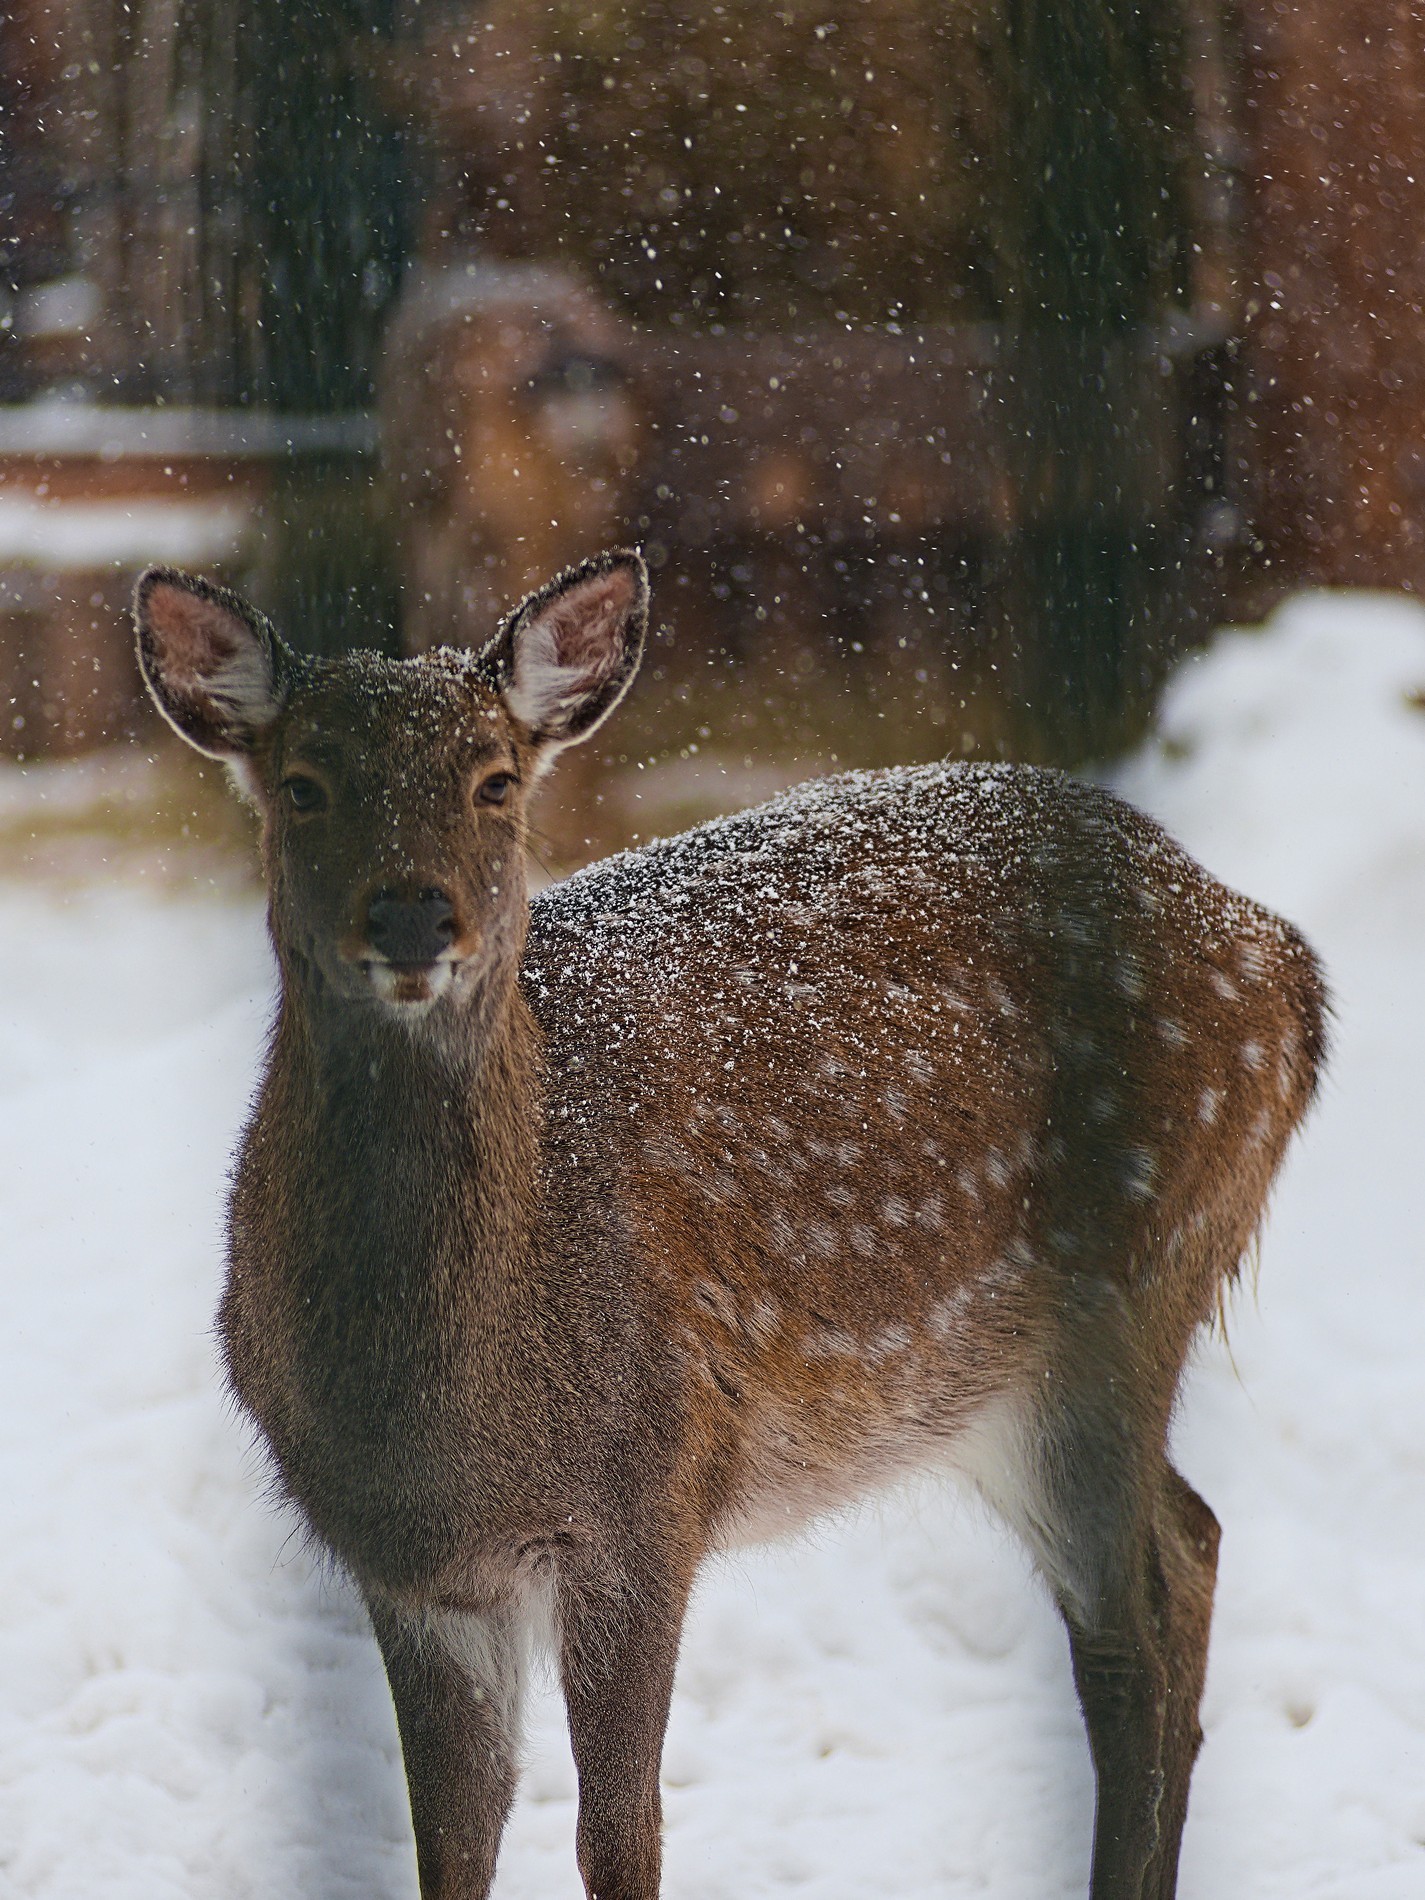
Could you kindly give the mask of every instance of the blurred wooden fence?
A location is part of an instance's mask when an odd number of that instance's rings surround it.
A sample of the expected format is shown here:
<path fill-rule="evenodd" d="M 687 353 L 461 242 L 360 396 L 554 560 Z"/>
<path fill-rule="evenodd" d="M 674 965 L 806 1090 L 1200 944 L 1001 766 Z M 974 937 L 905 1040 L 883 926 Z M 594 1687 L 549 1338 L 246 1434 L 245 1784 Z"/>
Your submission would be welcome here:
<path fill-rule="evenodd" d="M 240 470 L 264 556 L 251 580 L 310 645 L 477 637 L 512 594 L 603 540 L 638 538 L 661 569 L 660 604 L 686 642 L 710 653 L 779 640 L 861 646 L 909 617 L 993 681 L 1016 749 L 1067 760 L 1113 749 L 1137 729 L 1167 663 L 1247 581 L 1354 578 L 1425 584 L 1421 464 L 1408 393 L 1425 375 L 1418 178 L 1425 177 L 1422 42 L 1405 0 L 1350 0 L 1351 32 L 1318 0 L 1281 13 L 1261 0 L 816 0 L 697 0 L 319 0 L 295 10 L 276 0 L 17 0 L 0 21 L 8 139 L 0 158 L 11 297 L 0 357 L 12 441 L 30 441 L 32 399 L 184 405 L 205 442 L 224 407 L 297 417 L 290 430 L 241 431 Z M 28 558 L 0 573 L 6 673 L 40 679 L 47 639 L 82 648 L 73 613 L 47 633 L 39 571 Z M 37 508 L 88 479 L 72 456 L 12 452 L 0 467 L 0 507 L 19 546 Z M 359 421 L 294 459 L 280 442 L 319 439 L 303 418 L 360 413 L 379 391 L 385 472 L 379 489 Z M 177 463 L 145 456 L 135 495 L 183 501 Z M 51 722 L 75 745 L 113 728 L 99 715 Z M 49 743 L 42 694 L 15 746 Z M 111 590 L 87 594 L 98 643 Z"/>
<path fill-rule="evenodd" d="M 733 647 L 748 637 L 715 611 L 719 573 L 749 572 L 771 618 L 760 639 L 811 621 L 849 639 L 916 601 L 942 611 L 942 634 L 996 669 L 1016 749 L 1064 759 L 1115 749 L 1132 733 L 1167 665 L 1216 607 L 1220 559 L 1241 525 L 1225 492 L 1228 373 L 1241 233 L 1234 70 L 1217 0 L 1107 0 L 1066 10 L 1054 0 L 865 0 L 770 10 L 743 3 L 710 10 L 690 0 L 529 8 L 497 0 L 444 13 L 399 67 L 434 178 L 422 256 L 389 339 L 384 416 L 408 514 L 408 636 L 416 645 L 449 638 L 604 533 L 645 540 L 671 572 L 662 600 L 685 638 Z"/>

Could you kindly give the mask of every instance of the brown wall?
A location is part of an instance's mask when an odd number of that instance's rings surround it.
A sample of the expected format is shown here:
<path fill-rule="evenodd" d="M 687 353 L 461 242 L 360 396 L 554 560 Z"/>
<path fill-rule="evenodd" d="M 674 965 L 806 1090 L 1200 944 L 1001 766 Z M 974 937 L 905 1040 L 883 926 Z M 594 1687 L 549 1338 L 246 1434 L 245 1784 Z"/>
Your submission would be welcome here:
<path fill-rule="evenodd" d="M 1249 275 L 1255 277 L 1248 358 L 1253 374 L 1248 436 L 1257 529 L 1273 564 L 1288 581 L 1425 588 L 1425 5 L 1418 0 L 1249 0 L 1243 9 L 1247 51 L 1247 177 L 1254 227 L 1249 237 Z"/>

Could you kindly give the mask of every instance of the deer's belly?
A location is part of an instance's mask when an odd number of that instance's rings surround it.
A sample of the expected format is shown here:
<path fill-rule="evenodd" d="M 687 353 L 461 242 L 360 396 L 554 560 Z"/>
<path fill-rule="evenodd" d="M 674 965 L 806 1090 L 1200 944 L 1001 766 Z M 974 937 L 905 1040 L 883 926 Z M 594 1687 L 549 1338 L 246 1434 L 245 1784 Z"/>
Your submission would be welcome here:
<path fill-rule="evenodd" d="M 1033 1406 L 1032 1377 L 1019 1367 L 1010 1389 L 994 1394 L 978 1379 L 890 1392 L 878 1403 L 842 1417 L 839 1407 L 779 1409 L 750 1422 L 741 1444 L 741 1470 L 735 1506 L 724 1514 L 716 1528 L 716 1543 L 724 1550 L 779 1541 L 920 1476 L 947 1476 L 975 1486 L 998 1507 L 1013 1510 L 1013 1495 L 1022 1485 L 1014 1474 L 1025 1438 L 1021 1425 Z"/>
<path fill-rule="evenodd" d="M 776 1540 L 924 1470 L 977 1470 L 986 1457 L 983 1427 L 988 1408 L 1006 1392 L 1032 1393 L 1043 1351 L 1042 1287 L 1026 1262 L 997 1261 L 877 1318 L 842 1309 L 839 1318 L 789 1300 L 763 1299 L 736 1325 L 725 1295 L 716 1315 L 703 1309 L 678 1342 L 715 1465 L 733 1475 L 715 1532 L 724 1546 Z"/>

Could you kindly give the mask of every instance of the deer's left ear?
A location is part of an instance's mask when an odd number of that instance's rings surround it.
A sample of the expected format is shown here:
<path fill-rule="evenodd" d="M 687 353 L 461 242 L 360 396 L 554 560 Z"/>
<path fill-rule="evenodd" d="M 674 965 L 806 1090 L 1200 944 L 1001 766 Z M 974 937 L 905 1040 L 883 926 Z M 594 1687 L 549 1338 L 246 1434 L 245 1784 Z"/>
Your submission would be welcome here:
<path fill-rule="evenodd" d="M 142 574 L 136 587 L 134 607 L 140 668 L 152 695 L 164 716 L 191 745 L 208 755 L 232 762 L 251 752 L 263 732 L 275 722 L 281 710 L 284 668 L 292 660 L 265 617 L 228 589 L 209 580 L 174 569 L 154 567 Z"/>
<path fill-rule="evenodd" d="M 611 550 L 564 572 L 514 610 L 488 653 L 507 712 L 527 729 L 534 744 L 553 750 L 586 738 L 617 705 L 633 679 L 641 659 L 647 625 L 648 585 L 645 564 L 636 550 Z"/>

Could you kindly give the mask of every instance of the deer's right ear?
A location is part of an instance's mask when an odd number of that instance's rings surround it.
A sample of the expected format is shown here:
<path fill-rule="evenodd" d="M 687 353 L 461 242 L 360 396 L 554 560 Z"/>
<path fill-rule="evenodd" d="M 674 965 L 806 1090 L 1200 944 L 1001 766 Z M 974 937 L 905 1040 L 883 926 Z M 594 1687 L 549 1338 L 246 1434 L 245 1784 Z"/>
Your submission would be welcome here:
<path fill-rule="evenodd" d="M 267 619 L 227 588 L 175 569 L 154 566 L 139 577 L 134 603 L 139 663 L 146 682 L 161 712 L 185 740 L 207 755 L 230 761 L 250 752 L 264 730 L 276 720 L 282 703 L 282 666 L 287 653 Z"/>
<path fill-rule="evenodd" d="M 546 763 L 559 748 L 586 738 L 623 698 L 637 670 L 644 644 L 648 607 L 647 573 L 642 557 L 632 549 L 614 549 L 565 571 L 516 609 L 486 653 L 508 710 L 525 727 Z"/>

